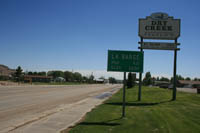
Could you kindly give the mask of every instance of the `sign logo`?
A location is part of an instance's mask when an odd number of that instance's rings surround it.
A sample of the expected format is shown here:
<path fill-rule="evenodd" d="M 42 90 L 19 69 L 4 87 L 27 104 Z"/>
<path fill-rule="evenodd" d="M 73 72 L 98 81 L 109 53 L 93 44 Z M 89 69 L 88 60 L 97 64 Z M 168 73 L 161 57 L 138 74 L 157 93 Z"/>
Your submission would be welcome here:
<path fill-rule="evenodd" d="M 157 13 L 152 13 L 150 17 L 153 19 L 158 19 L 163 20 L 168 18 L 168 14 L 159 12 Z"/>

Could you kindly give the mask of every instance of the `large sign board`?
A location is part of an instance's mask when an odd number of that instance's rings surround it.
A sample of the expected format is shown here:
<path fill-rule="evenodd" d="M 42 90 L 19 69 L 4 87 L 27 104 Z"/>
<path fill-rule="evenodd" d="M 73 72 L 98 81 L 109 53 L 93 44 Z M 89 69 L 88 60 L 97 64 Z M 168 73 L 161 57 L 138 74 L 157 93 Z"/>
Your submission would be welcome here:
<path fill-rule="evenodd" d="M 141 72 L 142 74 L 143 70 L 143 52 L 135 51 L 120 51 L 112 50 L 108 50 L 108 63 L 107 70 L 109 71 L 126 72 Z"/>
<path fill-rule="evenodd" d="M 177 39 L 180 35 L 180 19 L 173 19 L 173 17 L 169 17 L 168 14 L 164 13 L 154 13 L 150 15 L 152 16 L 148 16 L 144 19 L 139 19 L 139 36 L 145 39 L 158 39 L 173 40 Z"/>
<path fill-rule="evenodd" d="M 179 46 L 179 43 L 175 44 L 177 43 L 173 43 L 159 42 L 142 42 L 144 43 L 139 42 L 141 45 L 141 47 L 139 48 L 146 49 L 161 50 L 175 50 L 175 49 L 179 50 L 177 47 L 178 44 Z"/>

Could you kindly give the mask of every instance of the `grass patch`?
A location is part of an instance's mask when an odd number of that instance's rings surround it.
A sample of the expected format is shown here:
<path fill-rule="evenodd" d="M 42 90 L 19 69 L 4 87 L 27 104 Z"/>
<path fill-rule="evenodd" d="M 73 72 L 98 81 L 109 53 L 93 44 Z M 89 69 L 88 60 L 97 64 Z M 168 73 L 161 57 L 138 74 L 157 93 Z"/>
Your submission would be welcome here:
<path fill-rule="evenodd" d="M 126 117 L 121 118 L 122 110 L 122 89 L 103 104 L 94 109 L 86 115 L 85 120 L 73 128 L 68 132 L 73 133 L 105 133 L 109 132 L 118 133 L 134 133 L 132 132 L 141 133 L 155 132 L 168 133 L 189 133 L 187 132 L 196 133 L 200 133 L 200 95 L 196 94 L 192 94 L 181 92 L 177 92 L 177 101 L 171 101 L 173 91 L 159 88 L 142 87 L 142 101 L 137 101 L 138 88 L 136 86 L 135 88 L 127 89 L 126 94 Z"/>

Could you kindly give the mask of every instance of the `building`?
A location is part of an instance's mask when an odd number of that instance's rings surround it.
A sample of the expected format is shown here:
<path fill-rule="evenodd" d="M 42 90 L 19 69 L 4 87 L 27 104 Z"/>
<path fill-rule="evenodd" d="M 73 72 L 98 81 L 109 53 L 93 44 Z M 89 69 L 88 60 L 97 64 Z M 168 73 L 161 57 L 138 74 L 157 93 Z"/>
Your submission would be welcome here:
<path fill-rule="evenodd" d="M 161 88 L 169 88 L 170 84 L 171 86 L 170 82 L 166 81 L 154 81 L 154 85 L 157 86 L 159 86 Z"/>
<path fill-rule="evenodd" d="M 195 88 L 200 87 L 200 81 L 196 81 L 184 80 L 178 80 L 177 86 L 179 87 L 188 88 Z"/>
<path fill-rule="evenodd" d="M 24 82 L 30 82 L 28 83 L 37 82 L 51 82 L 53 77 L 51 76 L 46 76 L 32 75 L 24 75 Z"/>
<path fill-rule="evenodd" d="M 98 78 L 100 79 L 95 79 L 95 82 L 99 84 L 103 84 L 105 80 L 106 79 L 104 79 Z"/>
<path fill-rule="evenodd" d="M 9 78 L 13 76 L 12 75 L 17 71 L 15 69 L 11 69 L 7 66 L 0 64 L 0 76 L 5 78 Z"/>
<path fill-rule="evenodd" d="M 156 86 L 165 85 L 170 85 L 170 82 L 166 81 L 154 81 L 154 85 Z"/>

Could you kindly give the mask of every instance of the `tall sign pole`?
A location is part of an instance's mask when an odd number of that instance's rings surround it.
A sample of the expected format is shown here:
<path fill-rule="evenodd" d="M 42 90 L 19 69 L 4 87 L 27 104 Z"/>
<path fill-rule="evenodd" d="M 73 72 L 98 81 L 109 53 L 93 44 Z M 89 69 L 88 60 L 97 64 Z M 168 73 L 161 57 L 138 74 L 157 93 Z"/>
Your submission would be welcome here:
<path fill-rule="evenodd" d="M 174 52 L 174 66 L 173 77 L 174 75 L 173 82 L 173 93 L 172 100 L 176 100 L 176 73 L 177 59 L 177 49 L 175 49 Z M 175 44 L 177 44 L 177 39 L 175 39 Z"/>
<path fill-rule="evenodd" d="M 138 101 L 141 101 L 141 95 L 142 81 L 142 72 L 140 72 L 139 75 L 139 84 L 138 97 Z M 140 52 L 144 53 L 143 52 L 143 49 L 141 48 L 140 47 Z M 141 36 L 141 43 L 143 43 L 143 38 Z"/>
<path fill-rule="evenodd" d="M 122 113 L 122 117 L 125 117 L 125 101 L 126 97 L 125 99 L 126 93 L 126 72 L 124 72 L 124 76 L 123 87 L 123 102 Z"/>

